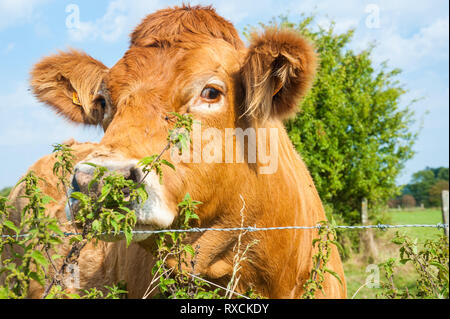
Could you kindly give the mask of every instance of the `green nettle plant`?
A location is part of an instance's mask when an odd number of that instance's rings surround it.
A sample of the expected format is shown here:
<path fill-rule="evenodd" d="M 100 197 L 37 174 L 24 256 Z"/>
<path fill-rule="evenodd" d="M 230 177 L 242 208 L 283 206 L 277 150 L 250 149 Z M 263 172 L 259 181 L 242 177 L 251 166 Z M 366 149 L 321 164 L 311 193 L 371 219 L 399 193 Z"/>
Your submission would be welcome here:
<path fill-rule="evenodd" d="M 30 283 L 33 279 L 44 288 L 43 298 L 72 298 L 93 299 L 98 298 L 117 299 L 126 295 L 126 283 L 120 283 L 111 287 L 105 286 L 107 294 L 95 288 L 81 291 L 81 295 L 67 292 L 63 279 L 69 265 L 77 264 L 81 252 L 88 242 L 101 240 L 107 236 L 123 234 L 128 246 L 132 239 L 132 230 L 136 223 L 136 214 L 130 207 L 132 203 L 143 203 L 148 197 L 143 181 L 147 175 L 153 172 L 163 181 L 162 165 L 175 169 L 171 163 L 161 158 L 163 154 L 173 146 L 177 147 L 180 153 L 186 148 L 193 121 L 191 116 L 172 113 L 166 119 L 170 122 L 174 122 L 174 128 L 169 131 L 168 142 L 161 153 L 144 158 L 139 163 L 145 175 L 139 183 L 127 179 L 121 175 L 91 163 L 85 163 L 95 168 L 92 178 L 87 187 L 87 194 L 79 192 L 72 192 L 70 198 L 77 200 L 77 213 L 73 214 L 73 207 L 70 208 L 74 233 L 70 234 L 69 242 L 71 246 L 66 256 L 57 254 L 56 246 L 62 244 L 66 234 L 61 230 L 58 219 L 48 217 L 45 213 L 46 207 L 53 199 L 41 192 L 38 183 L 47 183 L 30 171 L 17 185 L 24 183 L 24 198 L 28 199 L 28 203 L 22 210 L 19 226 L 15 224 L 9 219 L 13 208 L 5 197 L 0 197 L 0 256 L 4 256 L 4 252 L 8 251 L 12 258 L 0 259 L 0 273 L 4 284 L 0 288 L 0 298 L 26 298 Z M 158 242 L 158 256 L 168 255 L 177 256 L 177 270 L 173 278 L 160 276 L 159 288 L 163 293 L 168 290 L 174 292 L 176 298 L 185 298 L 192 296 L 199 298 L 214 298 L 218 292 L 205 291 L 205 282 L 191 277 L 187 278 L 182 266 L 186 264 L 186 254 L 190 254 L 191 259 L 195 260 L 195 251 L 190 245 L 183 243 L 186 233 L 169 233 L 172 244 L 164 246 L 166 234 L 160 234 Z M 63 191 L 70 187 L 69 178 L 73 173 L 75 157 L 71 148 L 63 144 L 54 144 L 54 150 L 56 161 L 53 168 L 53 173 L 58 179 L 58 190 Z M 182 229 L 188 229 L 190 221 L 199 217 L 193 212 L 200 203 L 191 199 L 188 193 L 179 205 L 180 213 L 176 226 Z M 53 278 L 48 278 L 48 269 L 51 265 L 54 271 Z M 54 262 L 58 259 L 64 259 L 58 270 Z M 157 262 L 157 266 L 166 269 L 165 260 Z M 179 288 L 176 292 L 175 283 Z"/>
<path fill-rule="evenodd" d="M 301 299 L 314 299 L 316 291 L 319 290 L 327 297 L 323 289 L 324 274 L 328 273 L 335 277 L 340 283 L 342 285 L 341 279 L 337 273 L 327 267 L 327 264 L 331 255 L 331 245 L 336 245 L 340 250 L 342 247 L 338 242 L 334 222 L 321 221 L 317 224 L 321 227 L 318 228 L 318 238 L 313 239 L 312 246 L 317 248 L 317 252 L 312 257 L 314 268 L 310 271 L 310 276 L 303 286 L 304 292 Z"/>
<path fill-rule="evenodd" d="M 50 294 L 53 286 L 58 282 L 57 278 L 64 274 L 67 265 L 76 264 L 82 250 L 90 240 L 98 240 L 107 236 L 117 236 L 123 234 L 128 246 L 132 240 L 132 231 L 137 221 L 134 210 L 130 209 L 131 204 L 136 202 L 142 204 L 149 198 L 143 183 L 146 176 L 153 171 L 159 178 L 162 184 L 162 164 L 175 169 L 171 163 L 161 158 L 164 153 L 173 145 L 181 142 L 182 147 L 187 144 L 182 142 L 189 138 L 187 134 L 191 131 L 192 119 L 191 115 L 181 115 L 171 112 L 172 117 L 166 117 L 170 121 L 175 118 L 174 130 L 180 130 L 176 135 L 171 131 L 166 145 L 160 154 L 144 158 L 139 163 L 144 173 L 142 180 L 137 182 L 127 179 L 123 175 L 108 171 L 106 168 L 90 163 L 84 163 L 95 168 L 92 178 L 87 187 L 87 193 L 77 192 L 71 192 L 71 198 L 78 200 L 76 216 L 71 212 L 75 223 L 82 226 L 82 233 L 71 236 L 69 243 L 73 245 L 58 273 L 44 291 L 44 298 Z M 54 150 L 59 153 L 53 171 L 63 185 L 67 185 L 66 176 L 72 175 L 73 163 L 73 157 L 68 154 L 71 150 L 64 146 L 57 145 Z"/>
<path fill-rule="evenodd" d="M 72 192 L 70 197 L 77 200 L 77 214 L 73 213 L 72 207 L 70 207 L 75 234 L 70 237 L 68 244 L 72 245 L 61 266 L 45 289 L 43 298 L 50 296 L 62 296 L 65 292 L 57 292 L 64 289 L 64 284 L 60 279 L 66 272 L 69 265 L 78 264 L 78 259 L 83 248 L 92 240 L 98 241 L 103 236 L 124 234 L 128 246 L 132 239 L 132 230 L 136 223 L 136 217 L 134 213 L 128 206 L 134 201 L 143 203 L 147 198 L 147 194 L 143 185 L 137 184 L 130 180 L 125 179 L 123 175 L 112 172 L 108 172 L 106 168 L 95 165 L 91 163 L 86 164 L 95 167 L 92 179 L 88 185 L 88 194 L 77 192 Z M 54 149 L 56 160 L 53 169 L 54 175 L 58 177 L 59 183 L 65 189 L 69 186 L 68 177 L 73 174 L 74 157 L 70 148 L 65 145 L 55 144 Z M 81 232 L 77 232 L 77 224 L 81 228 Z M 55 286 L 63 286 L 62 289 Z M 100 187 L 101 191 L 97 192 Z"/>
<path fill-rule="evenodd" d="M 73 192 L 70 196 L 78 201 L 78 210 L 75 218 L 75 222 L 83 225 L 83 234 L 70 237 L 71 242 L 81 242 L 84 238 L 88 241 L 94 238 L 98 240 L 99 237 L 109 235 L 118 235 L 123 233 L 128 245 L 132 242 L 132 230 L 136 223 L 136 217 L 133 210 L 128 207 L 134 201 L 142 203 L 148 198 L 144 185 L 135 183 L 134 181 L 126 179 L 123 175 L 113 172 L 106 176 L 104 175 L 108 172 L 106 168 L 90 163 L 85 164 L 95 167 L 93 177 L 88 186 L 88 194 L 80 192 Z M 100 193 L 97 192 L 99 182 L 103 184 Z M 127 190 L 125 194 L 124 190 Z"/>
<path fill-rule="evenodd" d="M 50 258 L 50 251 L 55 251 L 55 246 L 62 243 L 62 239 L 63 233 L 59 227 L 58 222 L 55 218 L 48 217 L 45 213 L 46 204 L 54 199 L 42 193 L 38 185 L 39 179 L 31 170 L 25 177 L 20 180 L 18 184 L 25 183 L 23 198 L 29 199 L 27 205 L 23 208 L 19 225 L 15 225 L 9 218 L 12 207 L 7 204 L 7 200 L 3 197 L 0 201 L 0 217 L 2 221 L 1 231 L 0 235 L 11 235 L 1 239 L 0 248 L 0 255 L 7 251 L 10 252 L 10 258 L 1 260 L 0 269 L 0 274 L 4 279 L 4 285 L 0 287 L 0 298 L 25 298 L 27 294 L 31 279 L 42 285 L 45 285 L 47 269 L 52 261 L 60 257 L 59 255 L 55 254 Z"/>
<path fill-rule="evenodd" d="M 428 239 L 422 244 L 418 243 L 417 240 L 412 240 L 407 236 L 397 232 L 392 242 L 399 246 L 399 260 L 395 258 L 391 258 L 379 265 L 385 277 L 385 281 L 381 283 L 382 292 L 378 297 L 390 299 L 431 298 L 449 298 L 449 244 L 448 237 L 443 235 L 436 239 Z M 418 275 L 415 285 L 414 291 L 409 291 L 407 287 L 403 288 L 396 287 L 394 281 L 396 268 L 409 263 L 413 265 Z"/>
<path fill-rule="evenodd" d="M 73 169 L 75 158 L 73 151 L 68 145 L 62 144 L 53 144 L 53 153 L 55 153 L 56 162 L 53 167 L 53 174 L 58 178 L 58 182 L 57 187 L 62 187 L 63 190 L 66 190 L 70 184 L 69 179 L 73 171 Z"/>
<path fill-rule="evenodd" d="M 215 290 L 208 290 L 209 284 L 199 279 L 192 276 L 186 269 L 190 266 L 195 267 L 195 258 L 196 252 L 193 247 L 185 242 L 187 236 L 187 232 L 170 232 L 166 233 L 158 233 L 156 237 L 156 251 L 157 261 L 152 269 L 153 279 L 148 288 L 144 296 L 146 298 L 151 295 L 156 288 L 160 289 L 157 298 L 184 299 L 208 299 L 219 298 L 219 287 Z M 173 226 L 177 229 L 189 230 L 191 222 L 197 220 L 199 216 L 194 212 L 201 203 L 192 199 L 187 192 L 182 202 L 178 204 L 180 211 L 177 219 Z M 167 262 L 168 257 L 174 260 L 175 266 L 170 268 Z M 187 264 L 189 259 L 192 265 Z"/>

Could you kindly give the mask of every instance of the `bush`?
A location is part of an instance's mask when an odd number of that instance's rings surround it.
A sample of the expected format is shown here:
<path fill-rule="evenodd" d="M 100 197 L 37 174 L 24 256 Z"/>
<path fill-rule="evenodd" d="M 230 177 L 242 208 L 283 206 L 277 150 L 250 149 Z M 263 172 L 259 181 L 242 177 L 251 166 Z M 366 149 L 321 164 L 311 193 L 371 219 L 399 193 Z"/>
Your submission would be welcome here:
<path fill-rule="evenodd" d="M 422 244 L 418 243 L 417 240 L 411 240 L 408 236 L 397 233 L 392 242 L 399 246 L 399 259 L 391 258 L 385 262 L 379 264 L 385 277 L 385 281 L 381 283 L 383 291 L 379 296 L 390 299 L 405 299 L 416 298 L 427 299 L 432 298 L 449 299 L 449 246 L 448 237 L 444 235 L 434 240 L 427 240 Z M 397 268 L 410 262 L 414 267 L 419 276 L 416 282 L 415 291 L 408 290 L 408 287 L 397 287 L 394 283 L 394 278 Z"/>
<path fill-rule="evenodd" d="M 401 199 L 401 203 L 403 208 L 412 208 L 416 206 L 416 201 L 412 195 L 411 195 L 405 194 L 407 195 L 403 195 Z"/>
<path fill-rule="evenodd" d="M 329 28 L 319 28 L 315 30 L 312 25 L 314 17 L 304 17 L 297 23 L 291 23 L 284 17 L 271 23 L 291 29 L 311 40 L 315 45 L 320 61 L 317 76 L 312 88 L 301 104 L 299 114 L 293 119 L 286 122 L 286 127 L 294 145 L 303 158 L 314 180 L 319 193 L 325 204 L 331 207 L 334 215 L 341 215 L 346 224 L 360 223 L 360 210 L 362 198 L 367 198 L 372 216 L 376 219 L 377 207 L 385 205 L 388 199 L 400 192 L 394 181 L 406 163 L 414 154 L 412 147 L 417 136 L 411 129 L 414 114 L 409 105 L 401 105 L 400 100 L 405 91 L 396 78 L 401 71 L 397 69 L 389 69 L 386 64 L 373 65 L 371 55 L 373 46 L 359 52 L 354 52 L 348 48 L 353 36 L 353 29 L 341 34 L 335 34 L 333 23 Z"/>

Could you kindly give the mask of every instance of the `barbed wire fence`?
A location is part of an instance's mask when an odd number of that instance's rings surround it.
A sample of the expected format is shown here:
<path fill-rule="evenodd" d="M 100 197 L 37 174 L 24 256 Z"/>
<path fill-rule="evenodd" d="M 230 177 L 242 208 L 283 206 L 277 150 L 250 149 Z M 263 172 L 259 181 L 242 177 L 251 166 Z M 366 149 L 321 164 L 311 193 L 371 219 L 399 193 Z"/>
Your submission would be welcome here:
<path fill-rule="evenodd" d="M 148 230 L 135 230 L 131 232 L 137 235 L 181 232 L 196 232 L 219 231 L 223 232 L 244 231 L 252 232 L 261 231 L 286 230 L 309 230 L 318 229 L 322 227 L 330 227 L 318 224 L 313 226 L 294 226 L 272 227 L 257 227 L 253 226 L 241 227 L 219 228 L 201 228 L 179 229 Z M 352 230 L 373 229 L 383 230 L 399 228 L 411 228 L 424 227 L 442 229 L 448 229 L 450 225 L 439 223 L 437 224 L 413 224 L 391 225 L 387 224 L 365 225 L 355 225 L 351 226 L 347 225 L 340 225 L 330 226 L 336 229 Z M 195 279 L 200 280 L 232 294 L 245 299 L 250 299 L 249 297 L 228 289 L 189 272 L 188 275 Z M 19 234 L 17 235 L 2 235 L 1 238 L 10 237 L 25 237 L 30 234 Z M 64 236 L 68 237 L 78 235 L 75 233 L 64 232 Z"/>
<path fill-rule="evenodd" d="M 372 229 L 383 230 L 403 228 L 430 228 L 443 229 L 446 235 L 448 236 L 448 230 L 449 226 L 448 221 L 448 195 L 448 191 L 444 191 L 442 194 L 442 207 L 443 221 L 446 223 L 428 224 L 400 224 L 396 225 L 386 224 L 367 225 L 367 204 L 363 199 L 362 218 L 364 225 L 322 225 L 320 224 L 308 226 L 289 226 L 267 227 L 258 227 L 254 226 L 219 228 L 207 227 L 201 228 L 197 227 L 186 229 L 166 229 L 144 230 L 133 230 L 132 235 L 150 235 L 164 233 L 195 233 L 211 231 L 226 232 L 242 231 L 251 232 L 263 231 L 286 230 L 310 230 L 319 229 L 322 227 L 332 227 L 333 229 L 352 230 L 363 230 Z M 192 277 L 217 287 L 225 291 L 242 298 L 251 299 L 247 296 L 243 295 L 211 282 L 192 273 L 187 274 Z M 24 233 L 26 234 L 6 235 L 1 235 L 0 238 L 14 237 L 16 238 L 29 236 L 31 234 Z M 79 235 L 78 233 L 65 232 L 62 234 L 66 237 Z M 111 234 L 104 233 L 100 235 L 109 235 Z M 119 234 L 123 234 L 123 231 L 116 233 Z M 361 287 L 360 287 L 353 297 L 354 297 Z"/>
<path fill-rule="evenodd" d="M 137 235 L 148 234 L 170 233 L 183 232 L 195 232 L 218 231 L 226 232 L 239 231 L 247 231 L 252 232 L 261 231 L 284 230 L 306 230 L 319 229 L 322 227 L 329 227 L 318 224 L 313 226 L 291 226 L 269 227 L 259 227 L 253 226 L 221 228 L 203 228 L 177 229 L 143 230 L 133 230 L 132 233 Z M 407 228 L 424 227 L 442 229 L 449 229 L 449 224 L 436 223 L 438 224 L 411 224 L 393 225 L 387 224 L 365 225 L 342 225 L 330 226 L 336 229 L 345 229 L 349 230 L 366 229 L 373 229 L 384 230 L 398 228 Z M 2 235 L 1 238 L 14 237 L 25 237 L 30 234 L 19 234 L 17 235 Z M 78 235 L 77 233 L 64 232 L 64 236 L 68 237 Z M 123 231 L 116 233 L 119 234 L 123 234 Z M 102 235 L 111 235 L 106 233 L 101 234 Z"/>

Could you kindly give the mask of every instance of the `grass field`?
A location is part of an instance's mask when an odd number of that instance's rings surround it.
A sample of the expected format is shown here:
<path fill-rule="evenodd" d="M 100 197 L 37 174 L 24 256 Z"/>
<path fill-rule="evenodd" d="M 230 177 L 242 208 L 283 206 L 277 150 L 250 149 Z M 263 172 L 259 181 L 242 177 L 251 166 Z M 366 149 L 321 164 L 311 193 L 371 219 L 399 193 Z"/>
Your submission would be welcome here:
<path fill-rule="evenodd" d="M 436 224 L 442 222 L 442 214 L 440 210 L 436 209 L 402 211 L 392 210 L 387 213 L 390 218 L 390 224 Z M 365 282 L 367 277 L 370 273 L 366 271 L 366 267 L 370 264 L 360 256 L 356 255 L 344 262 L 344 269 L 346 276 L 348 298 L 352 298 L 354 294 Z M 390 242 L 397 230 L 388 230 L 386 231 L 376 231 L 377 236 L 376 241 L 379 254 L 372 263 L 376 264 L 385 261 L 391 257 L 398 257 L 398 247 Z M 399 287 L 403 287 L 407 286 L 410 291 L 414 290 L 415 286 L 416 273 L 412 266 L 407 264 L 397 269 L 395 276 L 395 284 Z M 443 233 L 443 229 L 431 228 L 400 228 L 398 231 L 407 235 L 412 239 L 417 238 L 419 243 L 427 239 L 432 239 L 437 237 Z M 354 299 L 361 299 L 376 298 L 382 289 L 362 287 Z"/>

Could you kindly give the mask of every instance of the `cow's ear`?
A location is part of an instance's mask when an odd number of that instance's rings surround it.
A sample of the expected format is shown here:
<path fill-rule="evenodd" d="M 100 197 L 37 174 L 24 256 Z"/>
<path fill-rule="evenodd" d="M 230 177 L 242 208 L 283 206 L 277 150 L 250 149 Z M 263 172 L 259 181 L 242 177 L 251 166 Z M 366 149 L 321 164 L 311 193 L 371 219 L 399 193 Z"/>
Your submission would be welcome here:
<path fill-rule="evenodd" d="M 73 50 L 67 52 L 63 52 L 43 58 L 32 68 L 30 81 L 33 93 L 40 101 L 48 104 L 53 107 L 56 112 L 75 122 L 94 125 L 101 124 L 103 116 L 102 103 L 98 103 L 98 93 L 101 88 L 103 80 L 108 71 L 106 66 L 84 53 Z"/>
<path fill-rule="evenodd" d="M 311 85 L 315 74 L 317 62 L 316 54 L 311 44 L 299 35 L 289 30 L 268 29 L 262 34 L 253 34 L 248 52 L 241 70 L 245 94 L 244 108 L 245 114 L 264 121 L 269 118 L 285 118 L 295 113 L 298 109 L 298 102 L 307 92 Z"/>

